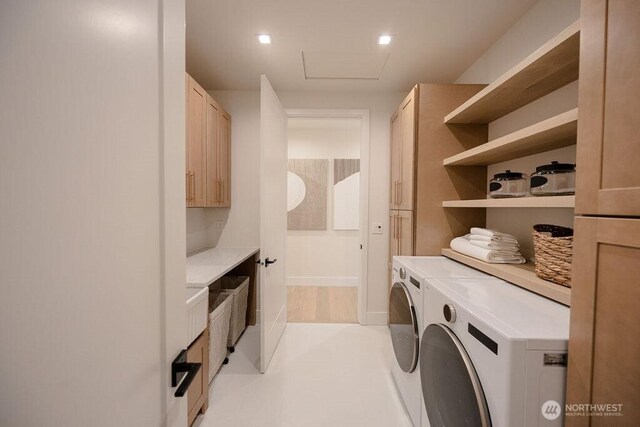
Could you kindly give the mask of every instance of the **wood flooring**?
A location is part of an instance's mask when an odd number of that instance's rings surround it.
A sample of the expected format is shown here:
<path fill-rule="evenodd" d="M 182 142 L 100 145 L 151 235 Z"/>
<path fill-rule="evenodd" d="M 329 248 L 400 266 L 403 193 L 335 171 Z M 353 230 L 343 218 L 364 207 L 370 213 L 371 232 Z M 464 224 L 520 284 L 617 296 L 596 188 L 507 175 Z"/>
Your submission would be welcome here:
<path fill-rule="evenodd" d="M 288 286 L 288 322 L 297 323 L 357 323 L 357 287 L 298 286 Z"/>

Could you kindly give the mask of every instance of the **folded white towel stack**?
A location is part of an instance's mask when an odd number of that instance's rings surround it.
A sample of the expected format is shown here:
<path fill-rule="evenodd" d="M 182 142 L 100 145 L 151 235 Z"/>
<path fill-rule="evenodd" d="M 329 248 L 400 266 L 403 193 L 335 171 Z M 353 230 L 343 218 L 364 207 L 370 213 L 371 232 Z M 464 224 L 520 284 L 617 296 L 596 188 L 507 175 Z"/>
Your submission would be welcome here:
<path fill-rule="evenodd" d="M 522 264 L 526 262 L 519 251 L 519 244 L 514 236 L 496 231 L 482 228 L 472 228 L 471 233 L 464 236 L 453 239 L 450 245 L 452 249 L 458 252 L 489 263 Z"/>

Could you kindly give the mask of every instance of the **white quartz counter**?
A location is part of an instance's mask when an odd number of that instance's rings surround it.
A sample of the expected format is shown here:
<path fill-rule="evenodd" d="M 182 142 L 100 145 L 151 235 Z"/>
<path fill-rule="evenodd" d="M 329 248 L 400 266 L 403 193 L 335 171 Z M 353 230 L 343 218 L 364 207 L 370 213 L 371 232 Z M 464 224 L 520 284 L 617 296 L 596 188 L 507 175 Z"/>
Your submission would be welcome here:
<path fill-rule="evenodd" d="M 258 252 L 260 248 L 224 248 L 218 247 L 209 249 L 187 257 L 186 274 L 186 283 L 207 286 L 220 278 L 247 259 Z"/>

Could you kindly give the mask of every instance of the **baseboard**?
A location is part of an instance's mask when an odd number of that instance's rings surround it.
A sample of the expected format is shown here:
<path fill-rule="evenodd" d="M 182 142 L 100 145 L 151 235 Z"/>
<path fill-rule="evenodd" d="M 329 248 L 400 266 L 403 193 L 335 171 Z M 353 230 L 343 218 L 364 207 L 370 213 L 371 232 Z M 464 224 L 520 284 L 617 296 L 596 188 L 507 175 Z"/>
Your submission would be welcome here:
<path fill-rule="evenodd" d="M 373 325 L 384 326 L 388 325 L 388 312 L 367 312 L 366 317 L 366 325 Z"/>
<path fill-rule="evenodd" d="M 287 278 L 287 285 L 290 286 L 352 286 L 356 287 L 359 283 L 359 277 L 309 277 L 291 276 Z"/>

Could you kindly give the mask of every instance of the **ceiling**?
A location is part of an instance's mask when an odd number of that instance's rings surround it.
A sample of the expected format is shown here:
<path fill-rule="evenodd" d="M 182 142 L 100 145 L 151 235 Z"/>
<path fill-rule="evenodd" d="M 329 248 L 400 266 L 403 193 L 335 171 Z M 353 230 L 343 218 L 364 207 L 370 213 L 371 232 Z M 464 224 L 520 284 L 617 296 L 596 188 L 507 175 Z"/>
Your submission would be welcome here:
<path fill-rule="evenodd" d="M 265 73 L 276 90 L 406 91 L 417 82 L 445 83 L 454 81 L 465 70 L 507 30 L 527 12 L 537 0 L 243 0 L 187 0 L 186 39 L 187 71 L 207 89 L 247 90 L 259 88 L 259 75 Z M 390 46 L 378 46 L 377 37 L 384 33 L 394 35 Z M 258 44 L 257 33 L 270 33 L 274 42 L 270 45 Z"/>
<path fill-rule="evenodd" d="M 288 129 L 299 130 L 314 130 L 323 131 L 328 129 L 336 131 L 347 132 L 349 131 L 354 132 L 359 132 L 362 126 L 361 119 L 357 118 L 288 118 Z"/>

